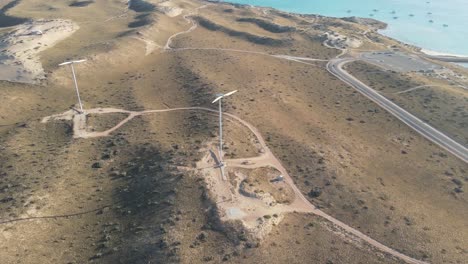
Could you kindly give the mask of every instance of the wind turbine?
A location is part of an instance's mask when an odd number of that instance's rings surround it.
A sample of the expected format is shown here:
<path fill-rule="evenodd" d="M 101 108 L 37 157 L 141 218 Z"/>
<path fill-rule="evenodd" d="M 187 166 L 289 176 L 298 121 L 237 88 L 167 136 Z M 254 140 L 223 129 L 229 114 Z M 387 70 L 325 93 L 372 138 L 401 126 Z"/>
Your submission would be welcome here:
<path fill-rule="evenodd" d="M 61 66 L 70 65 L 71 70 L 77 95 L 80 108 L 81 113 L 84 113 L 83 108 L 79 92 L 75 72 L 73 65 L 73 64 L 78 63 L 84 62 L 87 60 L 74 60 L 72 61 L 67 61 L 60 64 L 58 65 Z"/>
<path fill-rule="evenodd" d="M 219 162 L 220 162 L 219 166 L 221 169 L 223 180 L 226 180 L 224 173 L 223 153 L 223 135 L 222 116 L 222 99 L 233 94 L 237 92 L 237 90 L 235 90 L 224 94 L 217 94 L 215 99 L 214 99 L 212 103 L 220 102 L 219 103 Z"/>

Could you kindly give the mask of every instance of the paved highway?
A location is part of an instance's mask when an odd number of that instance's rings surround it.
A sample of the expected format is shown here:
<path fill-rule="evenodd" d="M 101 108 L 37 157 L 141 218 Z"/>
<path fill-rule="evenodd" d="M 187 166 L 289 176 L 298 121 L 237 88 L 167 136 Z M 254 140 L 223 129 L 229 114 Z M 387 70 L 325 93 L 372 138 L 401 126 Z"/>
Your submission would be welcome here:
<path fill-rule="evenodd" d="M 368 243 L 380 251 L 391 255 L 408 263 L 421 264 L 427 264 L 427 262 L 417 260 L 384 245 L 359 231 L 336 219 L 320 210 L 310 203 L 297 187 L 285 168 L 282 165 L 280 161 L 271 153 L 262 136 L 256 128 L 247 122 L 232 114 L 224 113 L 229 117 L 239 122 L 248 128 L 254 133 L 265 151 L 260 157 L 236 160 L 228 160 L 232 166 L 236 166 L 243 167 L 246 160 L 266 163 L 272 165 L 279 169 L 296 194 L 295 205 L 303 211 L 309 211 L 331 222 L 342 231 L 362 240 Z M 341 68 L 343 65 L 355 59 L 343 59 L 337 58 L 328 62 L 327 69 L 334 75 L 343 81 L 351 85 L 366 96 L 426 137 L 431 140 L 442 146 L 462 159 L 468 163 L 467 149 L 462 146 L 410 114 L 373 90 L 349 74 Z M 155 113 L 186 110 L 190 111 L 197 110 L 212 112 L 217 113 L 217 110 L 200 107 L 184 107 L 178 108 L 155 110 L 149 110 L 137 112 L 120 109 L 107 108 L 87 109 L 86 113 L 100 114 L 107 113 L 126 113 L 130 115 L 114 127 L 105 131 L 99 132 L 88 132 L 86 128 L 86 121 L 85 116 L 77 117 L 73 111 L 68 111 L 61 114 L 45 117 L 41 122 L 46 122 L 52 119 L 72 119 L 74 123 L 74 137 L 87 138 L 107 136 L 135 117 L 146 114 Z M 249 51 L 233 49 L 207 48 L 177 48 L 175 49 L 171 47 L 172 40 L 179 35 L 189 33 L 196 29 L 198 25 L 188 17 L 194 14 L 198 10 L 207 6 L 205 5 L 197 8 L 189 14 L 182 17 L 192 26 L 187 30 L 176 33 L 168 38 L 163 50 L 170 51 L 197 50 L 220 50 L 264 55 L 301 63 L 310 64 L 306 61 L 325 61 L 325 60 L 302 57 L 297 57 L 286 55 L 276 55 L 255 51 Z M 342 49 L 340 56 L 345 54 L 346 50 Z M 458 151 L 451 151 L 452 148 Z"/>
<path fill-rule="evenodd" d="M 420 119 L 408 112 L 357 79 L 342 68 L 345 64 L 357 60 L 353 58 L 338 58 L 330 60 L 327 64 L 327 70 L 336 77 L 355 88 L 359 92 L 373 101 L 397 118 L 412 128 L 417 132 L 434 143 L 445 149 L 465 162 L 468 163 L 468 149 Z"/>

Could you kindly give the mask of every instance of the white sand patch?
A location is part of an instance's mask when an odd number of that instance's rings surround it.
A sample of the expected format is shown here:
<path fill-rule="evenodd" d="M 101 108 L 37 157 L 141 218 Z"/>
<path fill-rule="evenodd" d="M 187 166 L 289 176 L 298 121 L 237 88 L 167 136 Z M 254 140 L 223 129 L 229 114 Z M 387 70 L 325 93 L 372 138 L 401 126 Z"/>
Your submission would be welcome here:
<path fill-rule="evenodd" d="M 427 55 L 434 56 L 443 56 L 458 57 L 463 58 L 468 57 L 468 56 L 454 54 L 446 53 L 439 52 L 426 49 L 421 49 L 421 52 Z"/>
<path fill-rule="evenodd" d="M 266 192 L 253 193 L 248 191 L 243 187 L 243 183 L 248 176 L 238 168 L 251 169 L 269 167 L 275 163 L 274 159 L 271 153 L 264 153 L 257 157 L 247 159 L 231 160 L 227 159 L 223 161 L 226 165 L 225 174 L 228 175 L 229 180 L 223 180 L 220 174 L 220 169 L 216 167 L 216 161 L 214 157 L 216 150 L 214 148 L 201 150 L 209 152 L 196 164 L 200 174 L 205 181 L 208 192 L 208 197 L 216 206 L 217 215 L 221 224 L 225 230 L 230 230 L 236 233 L 245 233 L 247 240 L 258 241 L 263 240 L 271 231 L 274 226 L 280 223 L 283 218 L 284 214 L 291 212 L 312 212 L 313 208 L 305 204 L 307 202 L 296 195 L 291 203 L 280 203 L 276 201 L 270 193 Z M 292 182 L 284 182 L 283 184 L 291 186 Z M 261 144 L 261 148 L 265 150 L 265 146 Z"/>
<path fill-rule="evenodd" d="M 177 7 L 173 2 L 169 1 L 165 1 L 165 2 L 158 4 L 158 10 L 162 11 L 164 14 L 170 17 L 175 17 L 181 15 L 184 10 L 184 9 Z"/>
<path fill-rule="evenodd" d="M 162 48 L 159 44 L 151 40 L 146 36 L 145 32 L 149 30 L 147 28 L 146 30 L 137 32 L 136 35 L 132 36 L 132 38 L 136 39 L 145 43 L 145 51 L 146 49 L 145 56 L 146 56 L 152 53 L 154 50 Z M 160 31 L 156 28 L 157 29 L 152 28 L 153 31 L 159 32 Z"/>
<path fill-rule="evenodd" d="M 38 53 L 48 49 L 69 36 L 80 28 L 77 24 L 69 20 L 38 20 L 27 22 L 14 28 L 12 31 L 4 35 L 0 40 L 0 48 L 1 52 L 0 59 L 0 80 L 6 80 L 16 82 L 35 83 L 45 78 L 44 71 L 39 59 Z"/>
<path fill-rule="evenodd" d="M 325 35 L 327 37 L 327 41 L 326 41 L 328 45 L 341 49 L 353 48 L 357 48 L 361 46 L 362 45 L 362 41 L 356 38 L 352 37 L 348 37 L 339 33 L 335 32 L 331 31 L 333 32 L 326 32 Z"/>

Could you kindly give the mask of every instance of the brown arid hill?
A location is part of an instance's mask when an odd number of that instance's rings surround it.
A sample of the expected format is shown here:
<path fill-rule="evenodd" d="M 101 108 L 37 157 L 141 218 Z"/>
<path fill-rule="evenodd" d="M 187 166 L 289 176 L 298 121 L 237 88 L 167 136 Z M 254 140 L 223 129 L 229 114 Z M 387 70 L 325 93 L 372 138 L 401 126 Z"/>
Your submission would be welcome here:
<path fill-rule="evenodd" d="M 385 37 L 375 32 L 382 24 L 372 21 L 286 13 L 272 9 L 194 0 L 113 0 L 91 1 L 58 0 L 46 1 L 21 0 L 6 12 L 7 16 L 29 19 L 18 27 L 0 27 L 1 64 L 0 103 L 0 263 L 407 263 L 465 263 L 468 258 L 468 230 L 467 163 L 422 136 L 389 113 L 327 71 L 327 62 L 341 55 L 359 59 L 362 52 L 389 50 L 410 54 L 442 69 L 435 72 L 413 71 L 402 73 L 364 62 L 352 62 L 344 68 L 380 93 L 466 146 L 467 70 L 425 58 L 415 48 Z M 222 181 L 208 150 L 216 155 L 218 135 L 217 105 L 211 103 L 217 93 L 239 90 L 224 101 L 225 119 L 225 153 L 227 181 Z M 86 115 L 69 109 L 78 107 L 70 70 L 57 64 L 70 59 L 88 59 L 74 66 Z M 247 191 L 256 195 L 243 195 L 238 188 L 243 180 Z M 435 85 L 436 89 L 406 90 L 422 85 Z M 265 169 L 255 168 L 255 161 L 276 167 Z M 43 29 L 40 35 L 18 33 Z M 281 173 L 284 178 L 279 184 L 273 180 Z"/>

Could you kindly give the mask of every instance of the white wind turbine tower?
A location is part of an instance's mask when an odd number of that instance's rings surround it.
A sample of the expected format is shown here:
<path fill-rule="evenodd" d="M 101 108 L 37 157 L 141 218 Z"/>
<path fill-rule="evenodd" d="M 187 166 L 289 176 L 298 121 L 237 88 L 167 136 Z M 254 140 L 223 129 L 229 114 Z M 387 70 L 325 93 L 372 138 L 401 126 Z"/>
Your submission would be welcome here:
<path fill-rule="evenodd" d="M 58 65 L 61 66 L 70 65 L 71 70 L 77 95 L 80 108 L 81 113 L 84 113 L 83 108 L 79 92 L 75 72 L 73 65 L 73 64 L 78 63 L 84 62 L 87 60 L 75 60 L 73 61 L 67 61 L 60 64 Z"/>
<path fill-rule="evenodd" d="M 215 98 L 212 103 L 213 103 L 219 102 L 219 162 L 219 166 L 221 169 L 223 180 L 226 180 L 224 173 L 223 151 L 223 134 L 222 115 L 222 99 L 233 94 L 237 92 L 237 90 L 235 90 L 225 94 L 217 94 L 216 100 Z"/>

